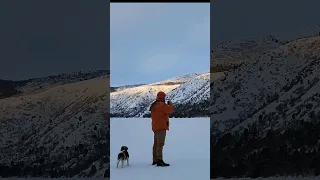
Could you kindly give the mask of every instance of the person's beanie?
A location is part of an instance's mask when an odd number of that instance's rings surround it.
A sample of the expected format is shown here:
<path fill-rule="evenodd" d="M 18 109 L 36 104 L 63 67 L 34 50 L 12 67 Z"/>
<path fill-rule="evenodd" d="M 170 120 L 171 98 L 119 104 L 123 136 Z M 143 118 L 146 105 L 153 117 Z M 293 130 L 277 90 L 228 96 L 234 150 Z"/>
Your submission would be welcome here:
<path fill-rule="evenodd" d="M 161 91 L 157 93 L 157 100 L 164 101 L 165 101 L 166 94 L 163 92 Z"/>

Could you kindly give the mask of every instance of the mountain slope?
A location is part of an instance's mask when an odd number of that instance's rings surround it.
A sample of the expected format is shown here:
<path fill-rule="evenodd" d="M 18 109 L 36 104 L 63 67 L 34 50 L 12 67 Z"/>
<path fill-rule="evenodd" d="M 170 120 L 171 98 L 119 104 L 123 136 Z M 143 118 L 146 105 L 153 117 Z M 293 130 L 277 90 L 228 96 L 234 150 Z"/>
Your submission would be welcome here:
<path fill-rule="evenodd" d="M 0 98 L 6 98 L 15 95 L 17 96 L 27 94 L 31 94 L 31 93 L 35 94 L 39 92 L 43 91 L 44 88 L 49 88 L 55 86 L 60 85 L 77 82 L 91 79 L 103 76 L 110 74 L 111 73 L 107 70 L 97 70 L 99 71 L 85 72 L 63 73 L 62 74 L 45 77 L 29 79 L 27 80 L 12 81 L 8 80 L 1 80 L 0 78 Z"/>
<path fill-rule="evenodd" d="M 193 104 L 198 103 L 203 100 L 208 99 L 210 94 L 210 87 L 209 89 L 210 82 L 209 84 L 210 79 L 210 75 L 211 74 L 207 73 L 206 74 L 202 74 L 193 78 L 192 80 L 187 81 L 180 86 L 173 90 L 168 93 L 167 98 L 178 104 L 184 104 L 191 103 Z"/>
<path fill-rule="evenodd" d="M 113 91 L 110 95 L 110 115 L 118 117 L 116 116 L 134 117 L 153 101 L 159 91 L 163 91 L 163 92 L 167 93 L 172 90 L 179 86 L 180 85 L 162 85 L 158 84 L 160 85 L 145 85 L 132 88 L 129 88 L 114 92 Z"/>
<path fill-rule="evenodd" d="M 238 121 L 248 120 L 248 118 L 256 118 L 256 116 L 250 117 L 263 109 L 276 108 L 282 101 L 289 100 L 295 97 L 300 97 L 300 91 L 303 91 L 304 98 L 307 98 L 308 91 L 314 95 L 315 90 L 318 86 L 318 81 L 319 69 L 318 71 L 320 52 L 320 36 L 304 39 L 302 39 L 289 43 L 253 60 L 238 68 L 234 72 L 230 72 L 224 81 L 214 81 L 212 92 L 213 92 L 212 100 L 214 105 L 212 107 L 212 118 L 216 119 L 213 124 L 214 132 L 222 132 L 230 128 L 239 123 Z"/>
<path fill-rule="evenodd" d="M 2 177 L 9 177 L 19 175 L 23 177 L 71 177 L 76 175 L 82 177 L 89 177 L 94 176 L 95 172 L 85 173 L 87 168 L 91 168 L 96 169 L 96 171 L 108 169 L 109 157 L 108 158 L 109 144 L 108 137 L 109 133 L 108 112 L 109 75 L 88 80 L 45 88 L 41 92 L 12 97 L 0 100 L 1 134 L 0 141 L 0 169 Z M 92 167 L 95 163 L 100 165 L 94 168 Z"/>
<path fill-rule="evenodd" d="M 228 41 L 220 43 L 216 47 L 211 50 L 211 58 L 210 62 L 211 68 L 210 72 L 213 73 L 218 72 L 225 71 L 242 63 L 250 60 L 255 57 L 266 53 L 280 46 L 283 43 L 271 36 L 268 37 L 247 39 L 234 41 Z"/>
<path fill-rule="evenodd" d="M 173 78 L 163 81 L 151 84 L 152 85 L 156 85 L 160 84 L 167 85 L 182 84 L 194 78 L 195 76 L 196 78 L 199 74 L 194 73 L 192 74 L 188 74 L 180 76 Z"/>
<path fill-rule="evenodd" d="M 193 74 L 185 75 L 167 80 L 147 85 L 138 86 L 138 87 L 124 89 L 111 93 L 110 98 L 110 113 L 115 117 L 146 117 L 150 116 L 149 111 L 149 107 L 151 103 L 155 100 L 156 94 L 160 91 L 164 91 L 167 95 L 167 99 L 172 101 L 175 106 L 176 112 L 171 115 L 174 116 L 208 116 L 208 108 L 205 108 L 205 104 L 206 104 L 210 94 L 210 73 L 205 73 L 203 74 Z M 195 115 L 192 111 L 198 111 Z M 202 112 L 197 110 L 202 108 Z M 222 75 L 217 75 L 218 78 Z"/>
<path fill-rule="evenodd" d="M 211 115 L 212 146 L 211 163 L 212 177 L 223 176 L 267 176 L 298 173 L 318 173 L 320 169 L 316 168 L 317 158 L 320 154 L 319 143 L 316 139 L 320 138 L 319 134 L 320 126 L 320 85 L 319 81 L 320 69 L 320 35 L 296 40 L 278 47 L 265 54 L 261 54 L 244 63 L 240 66 L 229 71 L 224 79 L 213 81 L 211 88 L 211 105 L 210 109 Z M 220 168 L 225 166 L 225 171 Z M 234 172 L 232 175 L 226 172 Z"/>

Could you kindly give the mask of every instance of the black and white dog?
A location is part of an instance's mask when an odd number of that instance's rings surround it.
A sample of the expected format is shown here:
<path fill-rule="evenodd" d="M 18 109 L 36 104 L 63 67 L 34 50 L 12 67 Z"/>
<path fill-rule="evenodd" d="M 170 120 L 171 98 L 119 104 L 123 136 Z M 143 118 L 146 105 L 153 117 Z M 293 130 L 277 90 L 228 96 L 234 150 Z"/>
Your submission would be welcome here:
<path fill-rule="evenodd" d="M 119 163 L 121 160 L 121 166 L 123 169 L 124 165 L 124 161 L 127 161 L 127 166 L 129 166 L 129 158 L 128 147 L 126 146 L 122 146 L 120 150 L 120 153 L 118 154 L 117 167 L 118 168 Z"/>

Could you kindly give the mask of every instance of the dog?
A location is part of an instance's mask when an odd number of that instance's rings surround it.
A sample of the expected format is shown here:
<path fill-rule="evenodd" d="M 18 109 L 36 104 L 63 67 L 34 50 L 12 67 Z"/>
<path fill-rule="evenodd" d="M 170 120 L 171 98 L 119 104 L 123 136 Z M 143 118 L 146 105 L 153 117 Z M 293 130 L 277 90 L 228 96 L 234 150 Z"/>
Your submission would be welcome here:
<path fill-rule="evenodd" d="M 124 165 L 124 161 L 127 161 L 127 166 L 129 166 L 129 158 L 128 147 L 126 146 L 122 146 L 120 150 L 120 153 L 118 154 L 117 167 L 117 169 L 120 162 L 121 160 L 121 166 L 123 169 Z"/>

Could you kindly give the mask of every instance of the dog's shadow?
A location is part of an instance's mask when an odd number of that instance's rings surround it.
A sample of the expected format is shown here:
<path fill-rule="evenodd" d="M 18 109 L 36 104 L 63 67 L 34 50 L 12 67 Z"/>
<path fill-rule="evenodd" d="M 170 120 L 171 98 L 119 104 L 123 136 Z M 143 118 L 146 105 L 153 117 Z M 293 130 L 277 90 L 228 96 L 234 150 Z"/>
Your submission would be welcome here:
<path fill-rule="evenodd" d="M 131 166 L 132 165 L 127 166 L 127 165 L 122 166 L 124 167 L 119 166 L 119 167 L 114 166 L 115 169 L 121 169 L 130 168 Z"/>
<path fill-rule="evenodd" d="M 124 166 L 123 168 L 119 166 L 118 169 L 115 165 L 114 168 L 114 169 L 118 170 L 119 168 L 119 170 L 129 168 L 138 169 L 142 169 L 150 167 L 154 167 L 150 164 L 151 165 L 144 163 L 132 163 L 134 164 L 129 164 L 129 166 L 125 165 Z"/>

